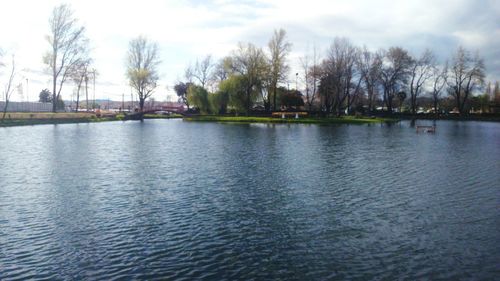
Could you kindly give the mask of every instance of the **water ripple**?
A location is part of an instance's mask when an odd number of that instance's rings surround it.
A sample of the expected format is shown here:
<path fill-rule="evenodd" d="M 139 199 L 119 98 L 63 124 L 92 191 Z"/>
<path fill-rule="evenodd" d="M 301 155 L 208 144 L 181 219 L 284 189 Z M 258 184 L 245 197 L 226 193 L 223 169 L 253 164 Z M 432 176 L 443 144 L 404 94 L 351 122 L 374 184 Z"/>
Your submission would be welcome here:
<path fill-rule="evenodd" d="M 149 120 L 143 123 L 135 122 L 0 128 L 0 280 L 82 280 L 166 280 L 242 280 L 447 279 L 495 279 L 499 277 L 500 198 L 499 125 L 494 123 L 476 123 L 438 122 L 437 134 L 418 134 L 406 123 L 390 126 L 345 126 L 202 124 L 170 120 Z"/>

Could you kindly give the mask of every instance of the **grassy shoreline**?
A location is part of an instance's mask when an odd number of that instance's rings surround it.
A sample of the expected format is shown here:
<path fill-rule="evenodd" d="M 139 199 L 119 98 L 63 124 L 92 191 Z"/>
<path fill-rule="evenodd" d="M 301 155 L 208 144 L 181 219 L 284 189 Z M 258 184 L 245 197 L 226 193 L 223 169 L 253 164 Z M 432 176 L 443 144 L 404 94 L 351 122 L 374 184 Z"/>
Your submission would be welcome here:
<path fill-rule="evenodd" d="M 170 119 L 181 118 L 185 121 L 192 122 L 209 122 L 232 123 L 243 123 L 304 124 L 367 124 L 392 123 L 407 119 L 406 116 L 380 117 L 356 117 L 352 116 L 334 117 L 306 117 L 297 119 L 293 118 L 285 118 L 287 119 L 269 117 L 237 116 L 222 116 L 212 115 L 190 116 L 172 115 L 150 114 L 146 114 L 143 119 Z M 0 120 L 0 127 L 24 126 L 50 124 L 90 123 L 99 122 L 120 121 L 124 120 L 124 114 L 119 114 L 115 115 L 111 114 L 104 116 L 98 117 L 93 113 L 89 112 L 69 113 L 56 113 L 44 112 L 40 113 L 18 112 L 9 112 L 4 120 Z M 500 121 L 493 118 L 451 118 L 440 118 L 437 120 L 478 121 Z M 418 115 L 415 119 L 429 119 Z"/>
<path fill-rule="evenodd" d="M 86 123 L 97 122 L 116 121 L 120 121 L 120 119 L 114 118 L 97 118 L 93 119 L 89 118 L 68 118 L 66 119 L 58 118 L 56 119 L 16 119 L 0 121 L 0 127 L 24 126 L 36 125 L 59 124 L 67 124 Z"/>
<path fill-rule="evenodd" d="M 370 124 L 392 122 L 397 122 L 400 120 L 388 118 L 352 117 L 351 116 L 343 117 L 309 118 L 311 117 L 297 119 L 293 118 L 285 118 L 287 119 L 268 117 L 257 117 L 235 116 L 236 117 L 228 116 L 195 116 L 191 117 L 187 117 L 183 118 L 184 121 L 197 122 L 217 122 L 240 123 L 265 123 L 288 124 L 358 124 Z"/>
<path fill-rule="evenodd" d="M 145 114 L 144 117 L 144 119 L 179 119 L 183 118 L 183 116 L 178 114 L 167 115 L 159 114 Z"/>
<path fill-rule="evenodd" d="M 94 122 L 117 121 L 122 119 L 115 117 L 98 117 L 94 114 L 90 113 L 9 113 L 6 118 L 0 121 L 0 127 L 25 126 L 35 125 L 56 124 L 86 123 Z"/>
<path fill-rule="evenodd" d="M 88 123 L 116 121 L 124 121 L 124 115 L 122 114 L 113 115 L 97 117 L 96 113 L 88 113 L 84 112 L 74 113 L 59 113 L 43 112 L 39 113 L 19 112 L 11 112 L 6 114 L 6 118 L 2 120 L 0 118 L 0 127 L 25 126 L 37 125 L 54 124 Z M 144 119 L 163 119 L 182 118 L 182 115 L 171 115 L 149 114 L 144 115 Z"/>

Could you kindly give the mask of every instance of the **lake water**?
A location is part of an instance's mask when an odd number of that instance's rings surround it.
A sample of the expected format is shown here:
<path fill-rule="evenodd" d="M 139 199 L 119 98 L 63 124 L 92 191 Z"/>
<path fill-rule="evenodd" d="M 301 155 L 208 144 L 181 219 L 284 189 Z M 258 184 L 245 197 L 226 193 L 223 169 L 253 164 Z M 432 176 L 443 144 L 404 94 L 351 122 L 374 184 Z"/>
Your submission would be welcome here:
<path fill-rule="evenodd" d="M 436 134 L 418 133 L 407 122 L 391 125 L 337 125 L 333 126 L 193 123 L 176 120 L 147 120 L 143 122 L 119 122 L 33 126 L 0 128 L 0 280 L 42 279 L 59 280 L 169 279 L 182 280 L 262 280 L 427 279 L 452 279 L 492 280 L 500 277 L 500 123 L 438 121 Z M 416 124 L 431 124 L 425 120 Z"/>

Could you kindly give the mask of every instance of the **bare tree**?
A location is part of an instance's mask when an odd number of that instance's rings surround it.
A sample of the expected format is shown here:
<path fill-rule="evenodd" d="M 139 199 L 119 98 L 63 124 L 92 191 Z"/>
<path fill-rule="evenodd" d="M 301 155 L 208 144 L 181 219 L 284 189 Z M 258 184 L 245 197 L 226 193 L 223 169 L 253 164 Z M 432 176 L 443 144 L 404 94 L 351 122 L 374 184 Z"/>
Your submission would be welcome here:
<path fill-rule="evenodd" d="M 358 61 L 358 68 L 360 72 L 364 82 L 364 87 L 367 93 L 368 109 L 369 113 L 373 111 L 374 101 L 377 98 L 380 73 L 382 65 L 382 58 L 378 55 L 369 51 L 365 46 L 360 54 Z"/>
<path fill-rule="evenodd" d="M 448 67 L 448 63 L 446 62 L 444 66 L 440 67 L 436 66 L 433 67 L 432 72 L 432 88 L 431 95 L 433 99 L 433 103 L 436 116 L 440 113 L 438 108 L 439 104 L 439 100 L 441 96 L 443 90 L 447 82 Z"/>
<path fill-rule="evenodd" d="M 195 71 L 193 67 L 190 63 L 186 68 L 184 72 L 184 78 L 186 79 L 187 83 L 194 84 L 194 73 Z"/>
<path fill-rule="evenodd" d="M 251 107 L 252 95 L 263 88 L 262 85 L 268 72 L 268 66 L 265 55 L 261 48 L 259 48 L 250 43 L 244 44 L 240 43 L 236 52 L 234 52 L 232 62 L 232 71 L 237 74 L 241 75 L 244 86 L 245 98 L 245 106 L 247 110 L 247 115 L 249 115 Z"/>
<path fill-rule="evenodd" d="M 193 77 L 197 79 L 203 88 L 210 82 L 211 76 L 211 71 L 214 66 L 212 62 L 212 57 L 211 55 L 207 55 L 203 60 L 199 61 L 197 59 L 194 69 L 193 74 L 192 72 Z"/>
<path fill-rule="evenodd" d="M 304 84 L 304 88 L 306 100 L 306 105 L 308 106 L 308 110 L 310 110 L 312 104 L 308 102 L 311 100 L 311 96 L 310 92 L 311 92 L 309 84 L 310 80 L 310 74 L 309 70 L 311 62 L 309 61 L 311 60 L 309 54 L 305 54 L 304 56 L 299 58 L 300 62 L 303 72 L 303 76 L 302 80 Z"/>
<path fill-rule="evenodd" d="M 410 77 L 409 89 L 410 95 L 410 102 L 411 110 L 412 114 L 416 114 L 417 108 L 417 98 L 422 91 L 424 85 L 429 78 L 431 78 L 433 69 L 435 64 L 435 59 L 434 55 L 431 50 L 426 49 L 418 59 L 413 59 L 411 64 L 409 73 Z"/>
<path fill-rule="evenodd" d="M 326 60 L 321 64 L 320 71 L 320 76 L 318 88 L 318 94 L 320 98 L 321 108 L 320 108 L 324 113 L 329 114 L 333 112 L 334 104 L 334 100 L 335 94 L 337 90 L 337 80 L 335 74 L 327 68 L 327 62 Z"/>
<path fill-rule="evenodd" d="M 400 47 L 392 47 L 387 51 L 382 51 L 378 53 L 383 59 L 380 75 L 380 79 L 384 93 L 383 99 L 389 113 L 392 114 L 393 104 L 393 100 L 397 93 L 403 90 L 407 83 L 410 64 L 411 64 L 411 58 L 406 50 Z"/>
<path fill-rule="evenodd" d="M 99 72 L 94 68 L 90 69 L 87 69 L 87 74 L 85 78 L 85 85 L 86 97 L 86 101 L 87 111 L 89 111 L 88 92 L 88 84 L 90 77 L 92 77 L 93 83 L 93 87 L 94 95 L 92 103 L 92 109 L 94 110 L 96 106 L 95 99 L 95 91 L 96 77 L 100 76 L 99 75 Z"/>
<path fill-rule="evenodd" d="M 221 59 L 216 63 L 212 69 L 211 78 L 210 78 L 214 83 L 214 88 L 217 89 L 220 83 L 227 79 L 229 76 L 231 71 L 232 59 L 230 56 Z"/>
<path fill-rule="evenodd" d="M 2 121 L 5 119 L 6 114 L 8 107 L 10 99 L 15 88 L 14 85 L 14 81 L 16 74 L 16 69 L 15 58 L 13 54 L 10 66 L 10 70 L 8 76 L 7 82 L 4 85 L 3 93 L 3 97 L 5 102 L 5 105 L 3 110 Z M 5 64 L 0 64 L 2 66 Z"/>
<path fill-rule="evenodd" d="M 85 88 L 87 105 L 87 112 L 89 108 L 88 105 L 88 83 L 90 72 L 90 67 L 91 59 L 87 58 L 82 60 L 76 65 L 71 74 L 71 79 L 72 79 L 76 86 L 76 106 L 75 111 L 78 112 L 79 106 L 80 96 L 80 92 L 83 82 L 85 82 Z"/>
<path fill-rule="evenodd" d="M 339 102 L 341 93 L 341 82 L 342 78 L 341 67 L 339 63 L 341 59 L 340 59 L 335 46 L 335 40 L 340 39 L 336 37 L 334 41 L 328 50 L 326 55 L 327 57 L 322 63 L 322 68 L 323 74 L 320 83 L 321 94 L 323 99 L 324 109 L 327 114 L 331 113 L 337 109 L 337 103 Z"/>
<path fill-rule="evenodd" d="M 230 73 L 232 64 L 231 57 L 225 57 L 221 59 L 220 59 L 216 65 L 214 67 L 212 74 L 213 78 L 211 79 L 216 80 L 219 82 L 219 83 L 227 79 Z"/>
<path fill-rule="evenodd" d="M 348 100 L 346 102 L 347 114 L 352 114 L 352 107 L 358 99 L 362 91 L 362 87 L 363 77 L 361 72 L 359 68 L 357 68 L 356 62 L 359 61 L 360 49 L 352 45 L 347 49 L 346 58 L 345 71 L 344 90 L 344 94 Z"/>
<path fill-rule="evenodd" d="M 318 82 L 320 75 L 319 67 L 318 63 L 319 59 L 316 47 L 313 47 L 312 54 L 307 54 L 300 58 L 300 61 L 303 72 L 303 80 L 305 87 L 305 92 L 306 104 L 309 111 L 312 110 L 313 105 L 315 101 L 317 89 Z"/>
<path fill-rule="evenodd" d="M 312 64 L 309 70 L 310 74 L 311 84 L 311 91 L 312 89 L 311 97 L 308 102 L 309 108 L 312 108 L 317 97 L 318 93 L 318 87 L 322 72 L 322 70 L 320 64 L 320 56 L 317 51 L 316 48 L 313 52 L 312 60 Z"/>
<path fill-rule="evenodd" d="M 473 91 L 479 89 L 484 84 L 485 72 L 484 60 L 479 57 L 479 54 L 472 56 L 469 51 L 460 46 L 452 58 L 448 83 L 450 95 L 454 97 L 457 108 L 462 116 L 466 113 L 466 104 Z"/>
<path fill-rule="evenodd" d="M 362 77 L 356 68 L 356 63 L 358 59 L 359 50 L 346 38 L 335 38 L 327 53 L 327 58 L 324 62 L 324 70 L 330 81 L 331 86 L 330 93 L 326 92 L 327 95 L 334 95 L 328 99 L 333 102 L 331 109 L 335 109 L 336 115 L 340 116 L 345 107 L 349 110 L 356 96 L 360 91 L 361 87 Z"/>
<path fill-rule="evenodd" d="M 157 81 L 159 80 L 159 76 L 157 68 L 160 63 L 157 43 L 153 42 L 142 36 L 140 36 L 130 41 L 129 46 L 126 63 L 127 67 L 127 71 L 126 75 L 132 88 L 134 88 L 137 92 L 139 100 L 140 111 L 143 112 L 145 100 L 149 98 L 153 93 L 157 86 Z"/>
<path fill-rule="evenodd" d="M 88 42 L 84 34 L 85 28 L 78 25 L 78 21 L 74 17 L 73 12 L 69 5 L 65 4 L 55 7 L 49 20 L 50 28 L 50 33 L 46 38 L 50 45 L 51 49 L 44 55 L 44 62 L 50 67 L 51 71 L 53 87 L 53 112 L 56 112 L 56 106 L 60 96 L 63 85 L 75 66 L 80 62 L 82 53 L 87 49 Z"/>
<path fill-rule="evenodd" d="M 278 83 L 282 82 L 286 77 L 289 71 L 289 67 L 286 62 L 286 59 L 289 53 L 291 48 L 291 44 L 286 39 L 286 32 L 283 28 L 278 30 L 275 30 L 273 36 L 269 42 L 268 47 L 270 54 L 270 81 L 271 91 L 273 95 L 273 110 L 276 110 L 277 106 L 277 93 Z M 269 94 L 267 104 L 270 105 L 270 96 Z M 269 111 L 270 107 L 265 110 Z"/>

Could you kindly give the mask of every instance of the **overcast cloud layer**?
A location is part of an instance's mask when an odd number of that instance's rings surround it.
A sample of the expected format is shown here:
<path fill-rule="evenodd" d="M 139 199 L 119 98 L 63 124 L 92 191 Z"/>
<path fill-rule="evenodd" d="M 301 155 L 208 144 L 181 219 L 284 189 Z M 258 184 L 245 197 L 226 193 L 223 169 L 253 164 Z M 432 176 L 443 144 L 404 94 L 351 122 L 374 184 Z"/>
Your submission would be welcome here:
<path fill-rule="evenodd" d="M 129 40 L 141 34 L 145 35 L 159 43 L 161 50 L 161 86 L 155 95 L 158 100 L 166 100 L 167 93 L 172 95 L 172 85 L 182 77 L 186 65 L 207 54 L 212 54 L 217 58 L 227 55 L 240 42 L 251 42 L 264 48 L 274 29 L 285 28 L 293 45 L 290 61 L 292 68 L 291 74 L 298 70 L 298 58 L 314 46 L 323 52 L 336 36 L 349 37 L 353 43 L 375 50 L 392 46 L 402 46 L 417 55 L 426 48 L 434 50 L 440 61 L 446 60 L 459 45 L 478 52 L 485 60 L 489 80 L 500 80 L 500 0 L 381 0 L 377 1 L 365 0 L 334 1 L 330 0 L 289 1 L 285 0 L 256 1 L 230 0 L 155 1 L 151 0 L 129 1 L 76 0 L 68 2 L 75 11 L 75 16 L 86 26 L 96 67 L 100 74 L 97 83 L 97 97 L 120 100 L 123 92 L 129 98 L 130 90 L 124 77 L 124 60 Z M 43 74 L 45 68 L 42 62 L 43 53 L 49 48 L 44 38 L 48 31 L 48 19 L 53 8 L 63 2 L 48 0 L 3 0 L 0 21 L 0 47 L 8 54 L 15 53 L 20 68 L 29 70 L 22 74 L 31 81 L 29 88 L 31 99 L 43 88 L 50 88 L 50 77 Z M 69 100 L 72 89 L 67 86 L 62 96 Z"/>

